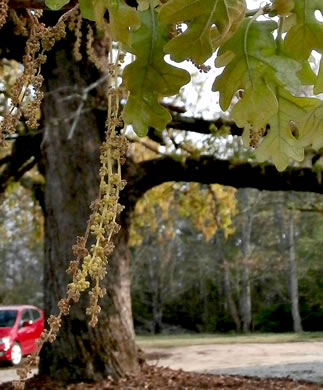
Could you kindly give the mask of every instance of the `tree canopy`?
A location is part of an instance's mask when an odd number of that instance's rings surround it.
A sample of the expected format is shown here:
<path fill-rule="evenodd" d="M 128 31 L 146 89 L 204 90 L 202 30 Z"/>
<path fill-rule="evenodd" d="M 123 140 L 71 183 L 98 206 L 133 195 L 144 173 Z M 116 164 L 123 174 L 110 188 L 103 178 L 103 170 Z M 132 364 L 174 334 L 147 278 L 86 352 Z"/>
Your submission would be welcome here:
<path fill-rule="evenodd" d="M 162 131 L 172 120 L 170 113 L 161 103 L 161 98 L 178 93 L 181 87 L 190 81 L 190 73 L 166 61 L 165 54 L 169 54 L 171 59 L 176 62 L 191 61 L 202 71 L 208 71 L 204 62 L 217 52 L 215 66 L 224 69 L 214 82 L 213 90 L 220 93 L 220 105 L 223 111 L 230 109 L 230 116 L 243 131 L 244 144 L 255 147 L 258 161 L 265 161 L 271 158 L 278 170 L 285 170 L 290 160 L 302 161 L 304 157 L 304 148 L 308 146 L 318 150 L 323 146 L 322 123 L 322 102 L 315 96 L 323 92 L 323 80 L 322 61 L 318 72 L 314 72 L 312 52 L 322 53 L 323 27 L 318 15 L 323 9 L 321 1 L 299 2 L 277 0 L 258 10 L 248 12 L 244 0 L 196 1 L 171 0 L 167 1 L 138 0 L 137 7 L 130 6 L 123 0 L 83 0 L 78 3 L 65 0 L 46 0 L 44 5 L 53 10 L 69 7 L 80 8 L 81 17 L 95 22 L 99 33 L 107 29 L 111 40 L 118 43 L 120 51 L 132 53 L 134 60 L 123 68 L 121 88 L 129 92 L 123 112 L 123 120 L 140 136 L 146 135 L 150 127 Z M 62 16 L 59 23 L 47 33 L 48 39 L 34 37 L 38 43 L 37 49 L 27 49 L 27 54 L 38 61 L 37 69 L 46 60 L 43 55 L 63 33 L 61 23 L 67 16 Z M 35 74 L 24 80 L 24 88 L 36 84 L 36 76 L 42 82 L 40 76 Z M 17 7 L 27 6 L 24 2 L 10 1 L 8 6 Z M 74 24 L 76 36 L 80 35 L 80 22 Z M 30 2 L 29 7 L 39 7 L 42 2 Z M 93 41 L 93 33 L 88 32 L 88 45 Z M 13 104 L 20 105 L 19 96 L 13 99 Z M 4 1 L 3 20 L 6 7 Z M 3 126 L 9 124 L 3 121 Z"/>
<path fill-rule="evenodd" d="M 322 68 L 316 76 L 310 65 L 310 55 L 313 50 L 322 52 L 323 27 L 314 14 L 323 10 L 321 2 L 291 2 L 274 1 L 268 12 L 269 16 L 278 16 L 278 22 L 273 20 L 258 20 L 267 10 L 260 9 L 251 16 L 246 17 L 245 0 L 197 2 L 193 1 L 171 0 L 165 3 L 157 1 L 138 1 L 139 6 L 137 11 L 125 5 L 123 1 L 85 1 L 79 2 L 82 16 L 96 21 L 99 26 L 103 24 L 104 12 L 108 9 L 110 17 L 110 31 L 112 39 L 121 43 L 126 50 L 135 55 L 135 61 L 126 67 L 122 76 L 123 84 L 130 93 L 124 109 L 124 120 L 132 126 L 138 135 L 146 135 L 150 126 L 162 131 L 171 119 L 166 109 L 160 105 L 160 98 L 178 93 L 180 87 L 189 82 L 190 76 L 187 72 L 168 64 L 163 57 L 167 53 L 176 62 L 190 60 L 202 69 L 205 61 L 218 49 L 215 66 L 225 68 L 214 82 L 213 91 L 220 92 L 220 106 L 225 112 L 233 102 L 231 116 L 240 127 L 244 128 L 244 142 L 257 148 L 258 161 L 272 160 L 279 170 L 285 169 L 290 158 L 300 161 L 304 158 L 304 147 L 310 145 L 317 150 L 323 146 L 322 123 L 322 106 L 320 100 L 314 97 L 301 96 L 304 84 L 312 86 L 315 94 L 323 93 L 323 73 Z M 49 1 L 45 3 L 55 10 L 68 2 Z M 178 30 L 172 32 L 175 24 Z M 183 22 L 187 28 L 183 31 Z"/>

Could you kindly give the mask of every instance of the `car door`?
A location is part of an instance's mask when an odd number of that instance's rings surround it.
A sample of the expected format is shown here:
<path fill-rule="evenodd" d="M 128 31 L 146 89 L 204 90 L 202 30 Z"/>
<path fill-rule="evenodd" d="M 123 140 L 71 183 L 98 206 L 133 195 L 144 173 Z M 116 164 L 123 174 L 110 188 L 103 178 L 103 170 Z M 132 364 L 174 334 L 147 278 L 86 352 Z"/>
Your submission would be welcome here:
<path fill-rule="evenodd" d="M 32 319 L 31 314 L 29 309 L 24 309 L 21 314 L 21 315 L 18 326 L 18 331 L 17 340 L 20 344 L 22 351 L 23 355 L 25 355 L 31 352 L 33 348 L 33 340 L 32 336 L 33 330 L 31 325 L 32 321 Z M 28 325 L 26 324 L 28 321 Z"/>
<path fill-rule="evenodd" d="M 32 351 L 36 350 L 36 340 L 39 339 L 41 334 L 43 330 L 43 318 L 41 312 L 35 309 L 30 309 L 31 314 L 32 318 L 32 326 L 31 324 L 32 332 Z"/>

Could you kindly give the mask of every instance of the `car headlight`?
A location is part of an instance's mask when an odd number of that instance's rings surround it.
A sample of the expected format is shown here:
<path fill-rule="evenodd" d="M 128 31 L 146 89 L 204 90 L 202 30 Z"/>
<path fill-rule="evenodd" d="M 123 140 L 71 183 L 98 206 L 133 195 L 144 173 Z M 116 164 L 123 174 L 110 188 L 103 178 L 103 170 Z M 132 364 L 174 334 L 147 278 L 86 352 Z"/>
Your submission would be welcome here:
<path fill-rule="evenodd" d="M 0 338 L 0 344 L 4 344 L 5 348 L 4 348 L 6 352 L 10 347 L 10 337 L 3 337 L 5 338 Z"/>

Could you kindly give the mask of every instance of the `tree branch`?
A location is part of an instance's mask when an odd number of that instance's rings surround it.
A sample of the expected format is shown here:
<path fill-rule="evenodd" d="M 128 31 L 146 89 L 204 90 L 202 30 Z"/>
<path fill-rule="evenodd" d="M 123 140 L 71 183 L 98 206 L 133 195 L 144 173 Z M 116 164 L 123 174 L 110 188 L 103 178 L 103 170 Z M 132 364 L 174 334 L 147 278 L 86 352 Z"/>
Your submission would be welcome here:
<path fill-rule="evenodd" d="M 259 190 L 278 191 L 299 191 L 319 193 L 323 194 L 323 186 L 317 174 L 308 168 L 295 168 L 289 167 L 283 172 L 278 172 L 274 166 L 245 163 L 236 164 L 225 160 L 218 160 L 212 156 L 203 155 L 198 159 L 189 157 L 184 161 L 175 160 L 170 157 L 164 157 L 142 162 L 139 164 L 133 164 L 127 169 L 126 178 L 129 183 L 129 185 L 123 195 L 127 197 L 127 200 L 133 207 L 135 203 L 145 192 L 153 187 L 168 181 L 200 182 L 206 184 L 214 183 L 231 186 L 238 188 L 252 187 Z"/>
<path fill-rule="evenodd" d="M 9 0 L 9 8 L 20 9 L 44 9 L 49 10 L 46 6 L 44 0 Z M 77 2 L 78 1 L 72 0 L 67 4 L 65 6 L 61 8 L 61 10 L 65 10 L 73 8 Z"/>
<path fill-rule="evenodd" d="M 164 155 L 166 154 L 158 150 L 159 149 L 151 145 L 147 142 L 143 141 L 138 138 L 139 139 L 135 139 L 133 138 L 127 137 L 127 138 L 131 143 L 135 143 L 135 142 L 140 144 L 141 145 L 145 148 L 149 150 L 158 155 Z"/>
<path fill-rule="evenodd" d="M 38 180 L 37 181 L 30 177 L 22 177 L 20 181 L 20 184 L 25 188 L 29 189 L 33 194 L 35 198 L 39 203 L 44 214 L 45 215 L 46 208 L 45 207 L 45 185 L 44 181 Z"/>
<path fill-rule="evenodd" d="M 16 140 L 12 149 L 11 154 L 5 157 L 7 164 L 4 168 L 0 174 L 0 193 L 3 193 L 6 189 L 11 180 L 17 181 L 41 159 L 40 144 L 42 139 L 42 135 L 39 131 L 39 133 L 32 135 L 19 136 Z"/>
<path fill-rule="evenodd" d="M 239 127 L 232 121 L 222 118 L 221 117 L 215 120 L 205 120 L 201 118 L 184 117 L 177 115 L 173 115 L 173 119 L 167 126 L 167 128 L 173 128 L 179 130 L 190 131 L 202 134 L 211 134 L 225 127 L 229 128 L 232 135 L 242 135 L 243 129 Z"/>
<path fill-rule="evenodd" d="M 0 166 L 5 164 L 9 162 L 11 158 L 10 155 L 7 155 L 1 159 L 0 160 Z"/>

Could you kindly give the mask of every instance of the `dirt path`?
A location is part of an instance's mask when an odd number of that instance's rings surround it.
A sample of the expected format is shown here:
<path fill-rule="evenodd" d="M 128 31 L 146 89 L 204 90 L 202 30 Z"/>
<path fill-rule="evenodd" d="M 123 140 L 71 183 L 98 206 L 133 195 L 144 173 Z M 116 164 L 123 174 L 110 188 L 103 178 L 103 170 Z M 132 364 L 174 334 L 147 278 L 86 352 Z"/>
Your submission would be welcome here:
<path fill-rule="evenodd" d="M 0 384 L 6 382 L 19 379 L 16 373 L 16 369 L 11 367 L 5 367 L 1 366 L 0 369 Z M 27 376 L 30 377 L 34 375 L 37 371 L 37 369 L 33 369 L 32 372 L 33 373 Z"/>
<path fill-rule="evenodd" d="M 242 375 L 247 376 L 270 377 L 289 377 L 297 380 L 301 379 L 318 383 L 323 384 L 323 342 L 300 343 L 296 343 L 273 344 L 220 344 L 206 345 L 172 348 L 146 348 L 145 351 L 150 364 L 155 364 L 176 369 L 180 369 L 202 373 Z M 17 378 L 13 368 L 4 367 L 0 367 L 0 383 L 10 381 Z"/>
<path fill-rule="evenodd" d="M 159 366 L 169 367 L 173 369 L 180 369 L 202 373 L 225 374 L 265 377 L 288 377 L 299 380 L 301 379 L 323 384 L 323 342 L 300 343 L 271 344 L 221 344 L 194 346 L 175 348 L 146 349 L 147 357 L 151 365 L 155 362 Z"/>

